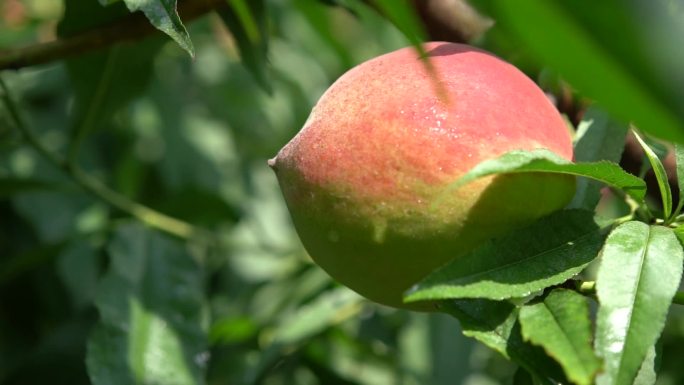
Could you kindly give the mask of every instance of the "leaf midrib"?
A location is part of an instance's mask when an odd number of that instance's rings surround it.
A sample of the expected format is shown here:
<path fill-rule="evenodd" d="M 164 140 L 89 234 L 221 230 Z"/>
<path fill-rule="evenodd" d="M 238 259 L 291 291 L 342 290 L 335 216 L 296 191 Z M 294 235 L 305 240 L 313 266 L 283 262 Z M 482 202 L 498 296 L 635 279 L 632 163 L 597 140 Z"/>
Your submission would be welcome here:
<path fill-rule="evenodd" d="M 576 356 L 580 366 L 582 367 L 585 375 L 590 372 L 589 368 L 582 358 L 583 357 L 578 350 L 578 348 L 573 344 L 571 339 L 568 336 L 566 330 L 559 321 L 559 320 L 549 306 L 547 306 L 544 300 L 544 307 L 547 309 L 554 321 L 562 332 L 562 336 L 571 347 Z"/>
<path fill-rule="evenodd" d="M 631 308 L 629 310 L 629 314 L 623 348 L 620 353 L 616 377 L 619 377 L 623 367 L 625 354 L 625 349 L 631 340 L 630 336 L 632 335 L 631 328 L 634 311 L 639 300 L 639 296 L 637 295 L 642 282 L 642 275 L 648 249 L 653 233 L 651 226 L 647 226 L 648 233 L 645 246 L 641 254 L 640 263 L 637 279 L 635 280 L 633 300 Z"/>
<path fill-rule="evenodd" d="M 462 280 L 473 280 L 488 274 L 493 274 L 501 270 L 507 269 L 528 261 L 539 258 L 549 253 L 559 250 L 568 245 L 569 242 L 577 243 L 569 247 L 576 247 L 589 237 L 602 230 L 600 229 L 596 229 L 591 231 L 569 241 L 565 241 L 561 244 L 552 248 L 525 258 L 506 264 L 498 266 L 492 269 L 487 270 L 472 274 L 466 275 L 450 281 L 448 282 L 458 282 Z"/>

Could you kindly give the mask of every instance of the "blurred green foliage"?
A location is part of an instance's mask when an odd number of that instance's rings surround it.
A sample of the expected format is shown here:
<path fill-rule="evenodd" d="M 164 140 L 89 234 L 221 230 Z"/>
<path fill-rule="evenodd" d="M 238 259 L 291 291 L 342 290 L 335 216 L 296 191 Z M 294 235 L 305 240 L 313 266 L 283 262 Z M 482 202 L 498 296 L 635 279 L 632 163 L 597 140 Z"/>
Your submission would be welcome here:
<path fill-rule="evenodd" d="M 377 307 L 334 283 L 308 260 L 289 222 L 289 216 L 266 161 L 299 130 L 314 102 L 333 80 L 353 64 L 407 44 L 402 35 L 372 9 L 358 5 L 351 11 L 312 2 L 270 1 L 262 17 L 268 21 L 268 62 L 256 78 L 240 61 L 240 48 L 218 15 L 209 15 L 187 26 L 197 51 L 194 61 L 170 40 L 158 36 L 45 65 L 3 74 L 29 125 L 50 151 L 74 155 L 81 167 L 130 199 L 216 232 L 219 246 L 170 239 L 167 235 L 142 227 L 79 188 L 27 145 L 3 110 L 0 146 L 0 384 L 83 383 L 342 384 L 449 384 L 488 364 L 489 354 L 470 363 L 473 344 L 459 335 L 457 322 L 444 316 L 413 314 Z M 2 47 L 17 47 L 40 39 L 41 30 L 61 19 L 60 9 L 46 15 L 33 11 L 53 1 L 18 2 L 27 14 L 15 25 L 2 24 Z M 67 1 L 59 34 L 73 34 L 82 24 L 97 24 L 120 13 L 121 3 L 102 8 L 95 2 Z M 119 251 L 124 244 L 135 250 Z"/>
<path fill-rule="evenodd" d="M 417 41 L 419 33 L 401 10 L 389 16 L 402 30 L 411 32 L 410 40 L 371 7 L 356 1 L 249 0 L 218 14 L 210 14 L 186 25 L 194 47 L 194 59 L 167 37 L 158 35 L 43 65 L 2 73 L 29 126 L 47 149 L 79 164 L 81 168 L 127 198 L 213 232 L 213 240 L 179 239 L 145 226 L 85 191 L 27 144 L 3 105 L 0 109 L 0 383 L 5 384 L 367 384 L 505 384 L 512 378 L 516 366 L 461 335 L 457 321 L 444 315 L 411 313 L 373 305 L 334 283 L 308 259 L 295 234 L 275 180 L 265 162 L 301 128 L 314 102 L 337 77 L 356 63 Z M 95 0 L 4 0 L 0 5 L 0 48 L 7 49 L 69 35 L 128 13 L 123 1 L 103 7 Z M 684 354 L 684 312 L 675 307 L 661 343 L 664 354 L 658 384 L 684 383 L 676 358 Z M 513 39 L 505 40 L 505 29 L 495 29 L 479 43 L 512 61 L 531 64 L 525 68 L 533 75 L 543 66 Z M 391 2 L 383 1 L 377 5 L 391 10 Z"/>

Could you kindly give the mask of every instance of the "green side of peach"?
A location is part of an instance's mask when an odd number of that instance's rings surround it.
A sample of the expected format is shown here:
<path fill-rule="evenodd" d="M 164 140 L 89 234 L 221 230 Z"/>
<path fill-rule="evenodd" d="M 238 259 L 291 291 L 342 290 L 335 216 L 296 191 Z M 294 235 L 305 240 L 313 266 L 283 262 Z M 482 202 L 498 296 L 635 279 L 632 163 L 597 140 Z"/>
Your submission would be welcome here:
<path fill-rule="evenodd" d="M 464 186 L 452 201 L 443 202 L 436 212 L 415 212 L 416 207 L 401 207 L 402 202 L 373 202 L 372 205 L 391 205 L 383 211 L 369 209 L 369 204 L 346 200 L 342 195 L 313 190 L 307 200 L 285 199 L 303 244 L 313 259 L 336 280 L 372 300 L 389 306 L 409 308 L 416 310 L 430 310 L 429 304 L 405 305 L 402 301 L 402 294 L 429 273 L 487 240 L 530 223 L 539 218 L 562 208 L 571 200 L 575 190 L 575 179 L 569 176 L 545 174 L 511 174 L 498 176 L 490 181 Z M 285 195 L 293 185 L 300 185 L 279 174 L 279 179 Z M 402 210 L 408 210 L 405 217 Z"/>

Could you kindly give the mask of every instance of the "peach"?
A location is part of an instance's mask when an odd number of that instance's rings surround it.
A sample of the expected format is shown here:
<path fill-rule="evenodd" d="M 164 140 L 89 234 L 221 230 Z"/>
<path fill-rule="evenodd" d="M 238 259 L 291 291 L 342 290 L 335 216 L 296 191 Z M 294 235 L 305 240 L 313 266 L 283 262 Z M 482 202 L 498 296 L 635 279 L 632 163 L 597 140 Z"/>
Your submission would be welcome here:
<path fill-rule="evenodd" d="M 378 57 L 356 66 L 337 80 L 318 101 L 304 127 L 269 163 L 274 169 L 300 239 L 313 260 L 339 282 L 372 300 L 389 306 L 407 307 L 402 301 L 402 294 L 419 280 L 440 266 L 462 255 L 487 240 L 529 223 L 565 206 L 575 193 L 575 180 L 570 176 L 538 173 L 502 175 L 480 179 L 456 190 L 446 188 L 478 163 L 512 150 L 547 149 L 567 159 L 572 159 L 572 144 L 569 129 L 557 110 L 535 83 L 513 66 L 485 51 L 461 44 L 434 42 L 424 45 L 433 72 L 432 76 L 415 49 L 405 48 Z"/>

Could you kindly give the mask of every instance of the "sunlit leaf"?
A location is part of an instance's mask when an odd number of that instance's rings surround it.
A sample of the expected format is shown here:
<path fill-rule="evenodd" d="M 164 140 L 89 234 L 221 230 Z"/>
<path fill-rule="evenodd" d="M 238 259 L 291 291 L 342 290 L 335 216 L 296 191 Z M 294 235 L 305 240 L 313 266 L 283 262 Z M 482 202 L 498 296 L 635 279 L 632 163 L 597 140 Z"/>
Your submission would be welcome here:
<path fill-rule="evenodd" d="M 678 216 L 684 206 L 684 146 L 680 144 L 676 144 L 674 149 L 676 166 L 676 172 L 678 185 L 679 197 L 679 202 L 675 211 L 673 215 Z"/>
<path fill-rule="evenodd" d="M 590 385 L 595 375 L 601 367 L 601 363 L 595 355 L 592 348 L 592 328 L 587 300 L 581 295 L 569 290 L 555 289 L 540 301 L 521 307 L 519 319 L 522 327 L 522 334 L 525 339 L 536 345 L 543 347 L 546 352 L 560 363 L 569 379 L 577 384 Z"/>
<path fill-rule="evenodd" d="M 207 357 L 204 312 L 202 273 L 199 267 L 182 245 L 140 225 L 132 224 L 118 228 L 108 248 L 111 259 L 110 267 L 98 290 L 96 301 L 101 320 L 89 341 L 86 361 L 91 381 L 95 384 L 123 384 L 127 383 L 192 385 L 204 383 L 203 378 Z"/>
<path fill-rule="evenodd" d="M 634 132 L 635 137 L 641 146 L 648 159 L 655 174 L 659 187 L 663 208 L 663 218 L 668 219 L 672 212 L 672 195 L 668 179 L 667 173 L 662 163 L 657 155 L 645 141 L 640 137 L 638 133 Z"/>
<path fill-rule="evenodd" d="M 652 385 L 656 383 L 656 364 L 655 362 L 657 357 L 656 346 L 651 346 L 648 350 L 647 354 L 644 360 L 634 381 L 634 385 Z"/>
<path fill-rule="evenodd" d="M 684 253 L 672 230 L 661 226 L 652 226 L 639 222 L 628 222 L 619 226 L 610 234 L 601 253 L 601 263 L 598 271 L 596 288 L 600 306 L 598 310 L 596 338 L 595 344 L 597 353 L 604 359 L 604 370 L 597 380 L 597 384 L 632 384 L 651 346 L 655 344 L 663 328 L 672 299 L 677 290 L 682 274 L 682 264 L 684 260 Z"/>
<path fill-rule="evenodd" d="M 448 191 L 458 188 L 472 181 L 485 176 L 499 174 L 541 172 L 566 174 L 590 178 L 623 190 L 638 201 L 642 201 L 646 191 L 646 186 L 643 180 L 625 171 L 616 164 L 611 162 L 605 161 L 586 163 L 572 163 L 547 150 L 541 149 L 532 151 L 513 151 L 506 153 L 495 159 L 483 161 L 473 168 L 449 187 Z"/>
<path fill-rule="evenodd" d="M 459 257 L 430 275 L 414 287 L 405 297 L 405 301 L 414 301 L 459 298 L 477 298 L 500 299 L 515 297 L 521 297 L 553 285 L 561 283 L 582 271 L 597 255 L 601 247 L 605 234 L 600 225 L 594 220 L 592 211 L 569 210 L 555 213 L 523 229 L 517 230 L 484 245 L 465 255 Z"/>

